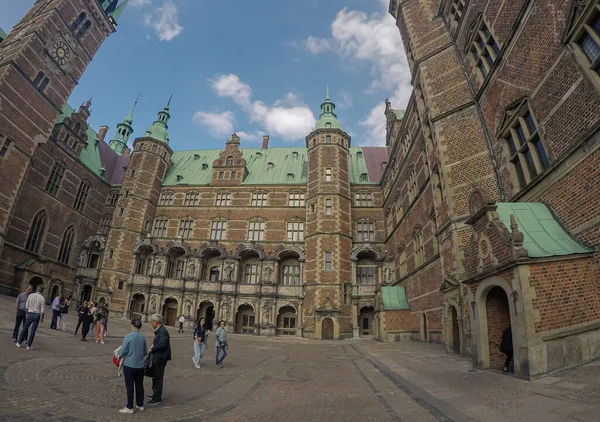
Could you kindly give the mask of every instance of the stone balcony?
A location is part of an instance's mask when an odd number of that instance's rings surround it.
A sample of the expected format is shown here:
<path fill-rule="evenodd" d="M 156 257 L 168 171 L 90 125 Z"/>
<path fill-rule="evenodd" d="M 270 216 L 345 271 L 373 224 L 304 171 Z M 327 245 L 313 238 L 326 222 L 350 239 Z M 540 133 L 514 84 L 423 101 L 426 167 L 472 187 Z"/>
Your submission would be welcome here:
<path fill-rule="evenodd" d="M 88 279 L 98 279 L 100 270 L 97 268 L 87 268 L 79 267 L 77 270 L 76 276 L 77 278 Z"/>

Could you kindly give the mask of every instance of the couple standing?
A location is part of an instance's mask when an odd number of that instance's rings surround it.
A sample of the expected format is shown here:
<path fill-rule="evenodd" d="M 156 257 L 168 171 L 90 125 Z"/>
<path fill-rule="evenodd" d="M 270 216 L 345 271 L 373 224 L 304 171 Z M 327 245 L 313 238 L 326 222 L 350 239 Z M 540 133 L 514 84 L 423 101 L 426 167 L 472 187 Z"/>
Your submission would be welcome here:
<path fill-rule="evenodd" d="M 206 321 L 205 318 L 201 318 L 194 332 L 194 357 L 192 358 L 195 368 L 200 369 L 200 361 L 207 347 L 207 342 L 209 330 L 206 329 L 205 325 Z M 226 324 L 225 321 L 220 321 L 216 334 L 216 364 L 223 368 L 223 361 L 227 355 L 227 334 L 225 328 Z M 221 358 L 219 355 L 222 353 Z"/>

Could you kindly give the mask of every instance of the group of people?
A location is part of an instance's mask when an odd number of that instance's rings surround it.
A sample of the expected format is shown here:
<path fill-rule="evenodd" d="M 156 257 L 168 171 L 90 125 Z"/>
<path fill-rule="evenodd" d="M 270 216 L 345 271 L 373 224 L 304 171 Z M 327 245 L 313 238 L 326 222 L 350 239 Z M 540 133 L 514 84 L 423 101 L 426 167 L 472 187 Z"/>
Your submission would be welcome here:
<path fill-rule="evenodd" d="M 148 352 L 145 336 L 140 332 L 143 323 L 138 319 L 131 320 L 131 331 L 125 337 L 122 344 L 114 353 L 119 362 L 120 373 L 124 376 L 127 398 L 127 406 L 118 412 L 122 413 L 132 413 L 144 410 L 144 390 L 143 381 L 145 376 L 152 376 L 152 395 L 148 396 L 148 405 L 154 406 L 162 403 L 164 375 L 167 362 L 171 360 L 170 334 L 163 324 L 163 316 L 154 313 L 151 317 L 151 325 L 154 331 L 153 342 Z M 13 333 L 13 340 L 18 348 L 27 339 L 27 350 L 31 349 L 38 325 L 44 321 L 45 299 L 42 294 L 44 289 L 43 285 L 37 286 L 34 293 L 31 284 L 16 299 L 16 321 Z M 78 323 L 75 329 L 75 334 L 82 328 L 82 341 L 86 341 L 93 324 L 96 342 L 103 344 L 108 320 L 108 310 L 105 305 L 86 301 L 77 309 Z M 210 331 L 205 325 L 206 319 L 201 317 L 194 330 L 193 337 L 194 341 L 193 346 L 194 355 L 192 359 L 195 368 L 200 368 L 200 362 L 208 346 L 208 335 Z M 71 306 L 71 296 L 63 300 L 62 295 L 58 295 L 52 302 L 52 320 L 50 328 L 56 330 L 60 324 L 65 332 L 68 311 Z M 216 365 L 223 369 L 223 362 L 228 353 L 226 322 L 220 321 L 216 334 Z M 135 393 L 136 405 L 134 410 L 134 391 Z M 183 333 L 183 323 L 179 328 Z"/>

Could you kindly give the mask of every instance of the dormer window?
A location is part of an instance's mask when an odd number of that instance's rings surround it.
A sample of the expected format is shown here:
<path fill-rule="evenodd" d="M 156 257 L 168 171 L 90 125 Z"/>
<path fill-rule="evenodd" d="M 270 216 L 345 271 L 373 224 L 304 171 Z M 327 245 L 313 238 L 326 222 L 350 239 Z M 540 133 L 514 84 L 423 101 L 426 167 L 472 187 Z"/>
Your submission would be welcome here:
<path fill-rule="evenodd" d="M 260 158 L 262 157 L 262 153 L 260 152 L 256 152 L 256 158 Z"/>
<path fill-rule="evenodd" d="M 198 154 L 194 154 L 194 160 L 198 160 L 200 157 L 200 155 Z"/>
<path fill-rule="evenodd" d="M 327 122 L 325 126 L 325 127 L 329 129 L 329 128 L 333 127 L 332 126 L 330 122 Z"/>
<path fill-rule="evenodd" d="M 183 176 L 182 175 L 178 175 L 177 174 L 176 179 L 178 183 L 182 181 L 183 180 Z"/>
<path fill-rule="evenodd" d="M 294 174 L 292 173 L 288 173 L 287 176 L 287 180 L 290 181 L 294 180 Z"/>
<path fill-rule="evenodd" d="M 368 182 L 368 174 L 366 173 L 361 173 L 360 176 L 360 181 L 366 182 L 367 180 Z"/>
<path fill-rule="evenodd" d="M 356 157 L 360 159 L 361 158 L 363 158 L 363 152 L 361 151 L 359 151 L 356 153 Z"/>
<path fill-rule="evenodd" d="M 270 162 L 267 164 L 268 169 L 273 169 L 274 167 L 274 163 Z"/>
<path fill-rule="evenodd" d="M 208 168 L 208 164 L 204 163 L 202 165 L 202 170 L 206 170 Z"/>
<path fill-rule="evenodd" d="M 233 158 L 232 156 L 228 156 L 226 159 L 226 166 L 232 166 L 233 164 Z"/>
<path fill-rule="evenodd" d="M 327 144 L 331 144 L 332 140 L 331 141 L 331 137 L 330 135 L 326 135 L 326 142 Z"/>
<path fill-rule="evenodd" d="M 293 153 L 292 151 L 292 157 L 293 159 L 297 159 L 298 157 L 298 152 L 294 151 Z"/>
<path fill-rule="evenodd" d="M 79 133 L 81 129 L 81 125 L 78 121 L 78 123 L 76 123 L 73 129 L 73 131 L 75 135 L 79 135 Z"/>

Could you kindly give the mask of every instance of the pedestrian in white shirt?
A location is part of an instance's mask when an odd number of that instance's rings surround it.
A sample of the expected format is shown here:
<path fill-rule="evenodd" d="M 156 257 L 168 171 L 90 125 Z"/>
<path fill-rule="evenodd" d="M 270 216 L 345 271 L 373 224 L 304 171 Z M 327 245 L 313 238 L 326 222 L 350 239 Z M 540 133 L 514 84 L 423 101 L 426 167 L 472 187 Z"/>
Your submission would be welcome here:
<path fill-rule="evenodd" d="M 21 347 L 22 342 L 25 340 L 25 335 L 29 332 L 29 334 L 27 341 L 27 350 L 33 349 L 32 345 L 36 331 L 40 322 L 43 322 L 44 318 L 45 304 L 45 299 L 42 294 L 44 288 L 43 285 L 39 285 L 35 293 L 30 294 L 26 303 L 27 314 L 24 328 L 22 330 L 16 343 L 16 347 Z M 28 330 L 31 325 L 31 331 Z"/>
<path fill-rule="evenodd" d="M 185 321 L 185 318 L 182 314 L 178 320 L 179 324 L 179 328 L 178 333 L 182 333 L 184 332 L 183 327 L 183 325 Z"/>

